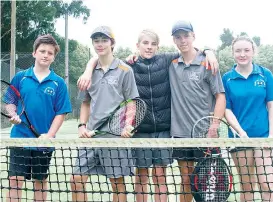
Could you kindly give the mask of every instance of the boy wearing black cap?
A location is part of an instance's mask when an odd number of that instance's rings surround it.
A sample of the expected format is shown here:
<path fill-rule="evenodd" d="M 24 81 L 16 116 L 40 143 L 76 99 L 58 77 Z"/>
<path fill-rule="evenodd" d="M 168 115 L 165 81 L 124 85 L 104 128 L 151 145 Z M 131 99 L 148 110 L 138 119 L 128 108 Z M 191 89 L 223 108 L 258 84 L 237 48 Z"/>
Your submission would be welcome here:
<path fill-rule="evenodd" d="M 106 26 L 100 26 L 94 30 L 91 36 L 93 46 L 98 56 L 98 63 L 94 70 L 92 77 L 93 82 L 90 88 L 81 92 L 79 96 L 82 101 L 80 114 L 79 135 L 80 138 L 91 138 L 94 134 L 94 130 L 100 126 L 114 109 L 118 107 L 120 103 L 126 100 L 135 98 L 139 96 L 132 69 L 119 59 L 113 57 L 113 50 L 115 43 L 115 39 L 112 30 Z M 94 148 L 90 149 L 82 148 L 79 151 L 71 179 L 72 197 L 72 201 L 88 201 L 85 189 L 85 185 L 89 175 L 93 174 L 106 176 L 110 179 L 113 191 L 113 201 L 126 201 L 126 189 L 124 180 L 124 176 L 133 175 L 133 159 L 130 149 L 110 148 Z M 110 134 L 106 134 L 93 137 L 106 138 L 119 138 Z M 125 131 L 121 136 L 125 138 L 131 136 L 130 132 Z M 109 130 L 106 123 L 100 130 L 105 131 Z"/>
<path fill-rule="evenodd" d="M 171 136 L 177 138 L 191 138 L 191 130 L 195 122 L 202 117 L 210 115 L 212 111 L 216 117 L 223 117 L 225 110 L 225 98 L 224 89 L 221 78 L 220 71 L 217 72 L 215 76 L 213 76 L 211 71 L 206 69 L 204 64 L 205 58 L 203 54 L 195 49 L 193 45 L 195 38 L 195 34 L 191 23 L 186 21 L 178 21 L 173 25 L 172 32 L 173 40 L 180 52 L 181 56 L 173 61 L 169 68 L 169 72 L 172 98 L 171 109 L 172 118 L 171 123 Z M 189 194 L 180 195 L 180 202 L 191 202 L 192 200 L 190 181 L 190 176 L 194 168 L 194 160 L 200 158 L 200 154 L 195 149 L 185 148 L 178 148 L 173 151 L 173 156 L 178 162 L 182 178 L 181 181 L 181 192 Z M 218 137 L 216 130 L 212 130 L 210 136 L 213 137 Z"/>

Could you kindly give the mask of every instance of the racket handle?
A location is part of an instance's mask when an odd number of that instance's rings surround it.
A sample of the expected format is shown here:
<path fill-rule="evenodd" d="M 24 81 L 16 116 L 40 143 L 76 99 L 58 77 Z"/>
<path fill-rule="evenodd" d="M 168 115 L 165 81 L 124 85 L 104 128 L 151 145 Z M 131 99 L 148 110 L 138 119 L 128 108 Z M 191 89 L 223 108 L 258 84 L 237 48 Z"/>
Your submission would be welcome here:
<path fill-rule="evenodd" d="M 34 126 L 30 126 L 31 128 L 31 130 L 36 137 L 39 138 L 40 136 L 40 134 L 32 127 Z"/>
<path fill-rule="evenodd" d="M 36 131 L 32 125 L 30 125 L 30 126 L 23 122 L 20 122 L 30 129 L 35 136 L 35 137 L 39 138 L 40 136 L 40 134 Z"/>

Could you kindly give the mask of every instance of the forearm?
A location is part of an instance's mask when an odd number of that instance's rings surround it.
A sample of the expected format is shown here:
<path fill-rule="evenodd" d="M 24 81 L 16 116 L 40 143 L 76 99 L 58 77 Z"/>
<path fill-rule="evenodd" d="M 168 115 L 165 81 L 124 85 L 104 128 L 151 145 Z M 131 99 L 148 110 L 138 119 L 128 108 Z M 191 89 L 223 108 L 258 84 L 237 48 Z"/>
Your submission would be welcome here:
<path fill-rule="evenodd" d="M 273 101 L 269 101 L 271 102 L 268 102 L 267 106 L 268 110 L 269 120 L 269 136 L 272 137 L 273 137 Z"/>
<path fill-rule="evenodd" d="M 244 131 L 241 127 L 236 117 L 230 109 L 226 109 L 225 112 L 225 117 L 227 121 L 232 127 L 233 128 L 237 131 L 235 132 L 242 133 Z"/>
<path fill-rule="evenodd" d="M 88 62 L 86 66 L 86 68 L 84 72 L 84 74 L 89 75 L 91 78 L 92 74 L 92 73 L 97 64 L 98 60 L 96 57 L 92 57 Z"/>
<path fill-rule="evenodd" d="M 63 114 L 61 115 L 54 116 L 56 117 L 54 119 L 47 134 L 51 137 L 52 137 L 52 138 L 56 136 L 56 134 L 61 126 L 65 118 L 65 115 Z"/>
<path fill-rule="evenodd" d="M 225 113 L 226 103 L 225 95 L 224 93 L 220 93 L 216 95 L 216 102 L 214 110 L 214 116 L 219 117 L 217 118 L 221 118 L 223 117 Z"/>
<path fill-rule="evenodd" d="M 86 124 L 89 118 L 90 112 L 90 103 L 89 101 L 85 101 L 81 104 L 80 115 L 80 123 L 84 123 Z"/>

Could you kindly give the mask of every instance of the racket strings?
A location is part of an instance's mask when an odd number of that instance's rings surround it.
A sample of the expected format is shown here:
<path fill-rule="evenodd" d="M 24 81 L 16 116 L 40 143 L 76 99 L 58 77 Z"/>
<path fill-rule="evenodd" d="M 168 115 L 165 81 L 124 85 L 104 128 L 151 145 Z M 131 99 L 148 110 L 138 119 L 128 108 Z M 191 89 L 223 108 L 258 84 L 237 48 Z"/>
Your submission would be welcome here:
<path fill-rule="evenodd" d="M 124 105 L 118 110 L 116 111 L 110 121 L 109 126 L 111 132 L 115 134 L 121 134 L 125 127 L 130 126 L 134 128 L 138 127 L 144 118 L 146 111 L 146 107 L 144 102 L 140 100 L 136 99 L 129 102 Z"/>
<path fill-rule="evenodd" d="M 229 195 L 230 190 L 230 175 L 226 165 L 223 161 L 222 159 L 216 158 L 207 158 L 199 168 L 198 176 L 198 180 L 197 183 L 199 192 L 204 200 L 206 201 L 213 202 L 225 201 Z"/>
<path fill-rule="evenodd" d="M 192 136 L 195 138 L 208 138 L 212 137 L 217 138 L 217 137 L 222 138 L 227 138 L 228 136 L 228 126 L 217 118 L 209 117 L 205 117 L 197 122 L 194 126 L 192 132 Z"/>
<path fill-rule="evenodd" d="M 5 114 L 6 115 L 11 117 L 18 114 L 22 114 L 19 112 L 18 111 L 17 107 L 18 103 L 18 99 L 19 100 L 17 95 L 15 91 L 7 84 L 3 82 L 1 82 L 1 113 Z"/>

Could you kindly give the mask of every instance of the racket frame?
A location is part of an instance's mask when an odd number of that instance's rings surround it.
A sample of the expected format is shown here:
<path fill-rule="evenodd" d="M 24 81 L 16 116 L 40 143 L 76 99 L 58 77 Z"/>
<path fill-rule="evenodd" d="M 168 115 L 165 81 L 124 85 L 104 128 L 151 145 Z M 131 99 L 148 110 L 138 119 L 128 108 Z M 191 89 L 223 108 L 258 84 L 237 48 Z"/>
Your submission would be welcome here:
<path fill-rule="evenodd" d="M 138 97 L 137 98 L 129 99 L 124 101 L 107 117 L 106 117 L 104 122 L 93 131 L 95 131 L 95 135 L 91 136 L 93 137 L 98 135 L 111 134 L 116 136 L 120 136 L 120 134 L 116 134 L 111 128 L 111 121 L 115 114 L 119 109 L 123 107 L 127 104 L 135 100 L 136 100 L 140 101 L 143 105 L 144 109 L 144 114 L 142 119 L 139 124 L 135 127 L 134 128 L 131 132 L 132 133 L 134 133 L 141 124 L 143 122 L 145 115 L 147 111 L 147 106 L 145 102 L 145 101 Z M 100 129 L 106 124 L 107 124 L 109 131 L 100 131 Z"/>
<path fill-rule="evenodd" d="M 31 123 L 27 114 L 25 110 L 25 107 L 23 99 L 22 99 L 19 91 L 11 84 L 1 79 L 0 82 L 1 80 L 1 86 L 3 82 L 4 83 L 10 87 L 16 95 L 18 99 L 22 104 L 22 112 L 17 116 L 21 116 L 24 115 L 27 121 L 27 123 L 26 123 L 22 121 L 21 120 L 21 124 L 22 124 L 31 130 L 32 132 L 37 138 L 41 136 L 40 135 L 35 129 Z M 5 117 L 11 119 L 9 118 L 13 118 L 12 117 L 6 114 L 1 111 L 1 115 Z"/>

